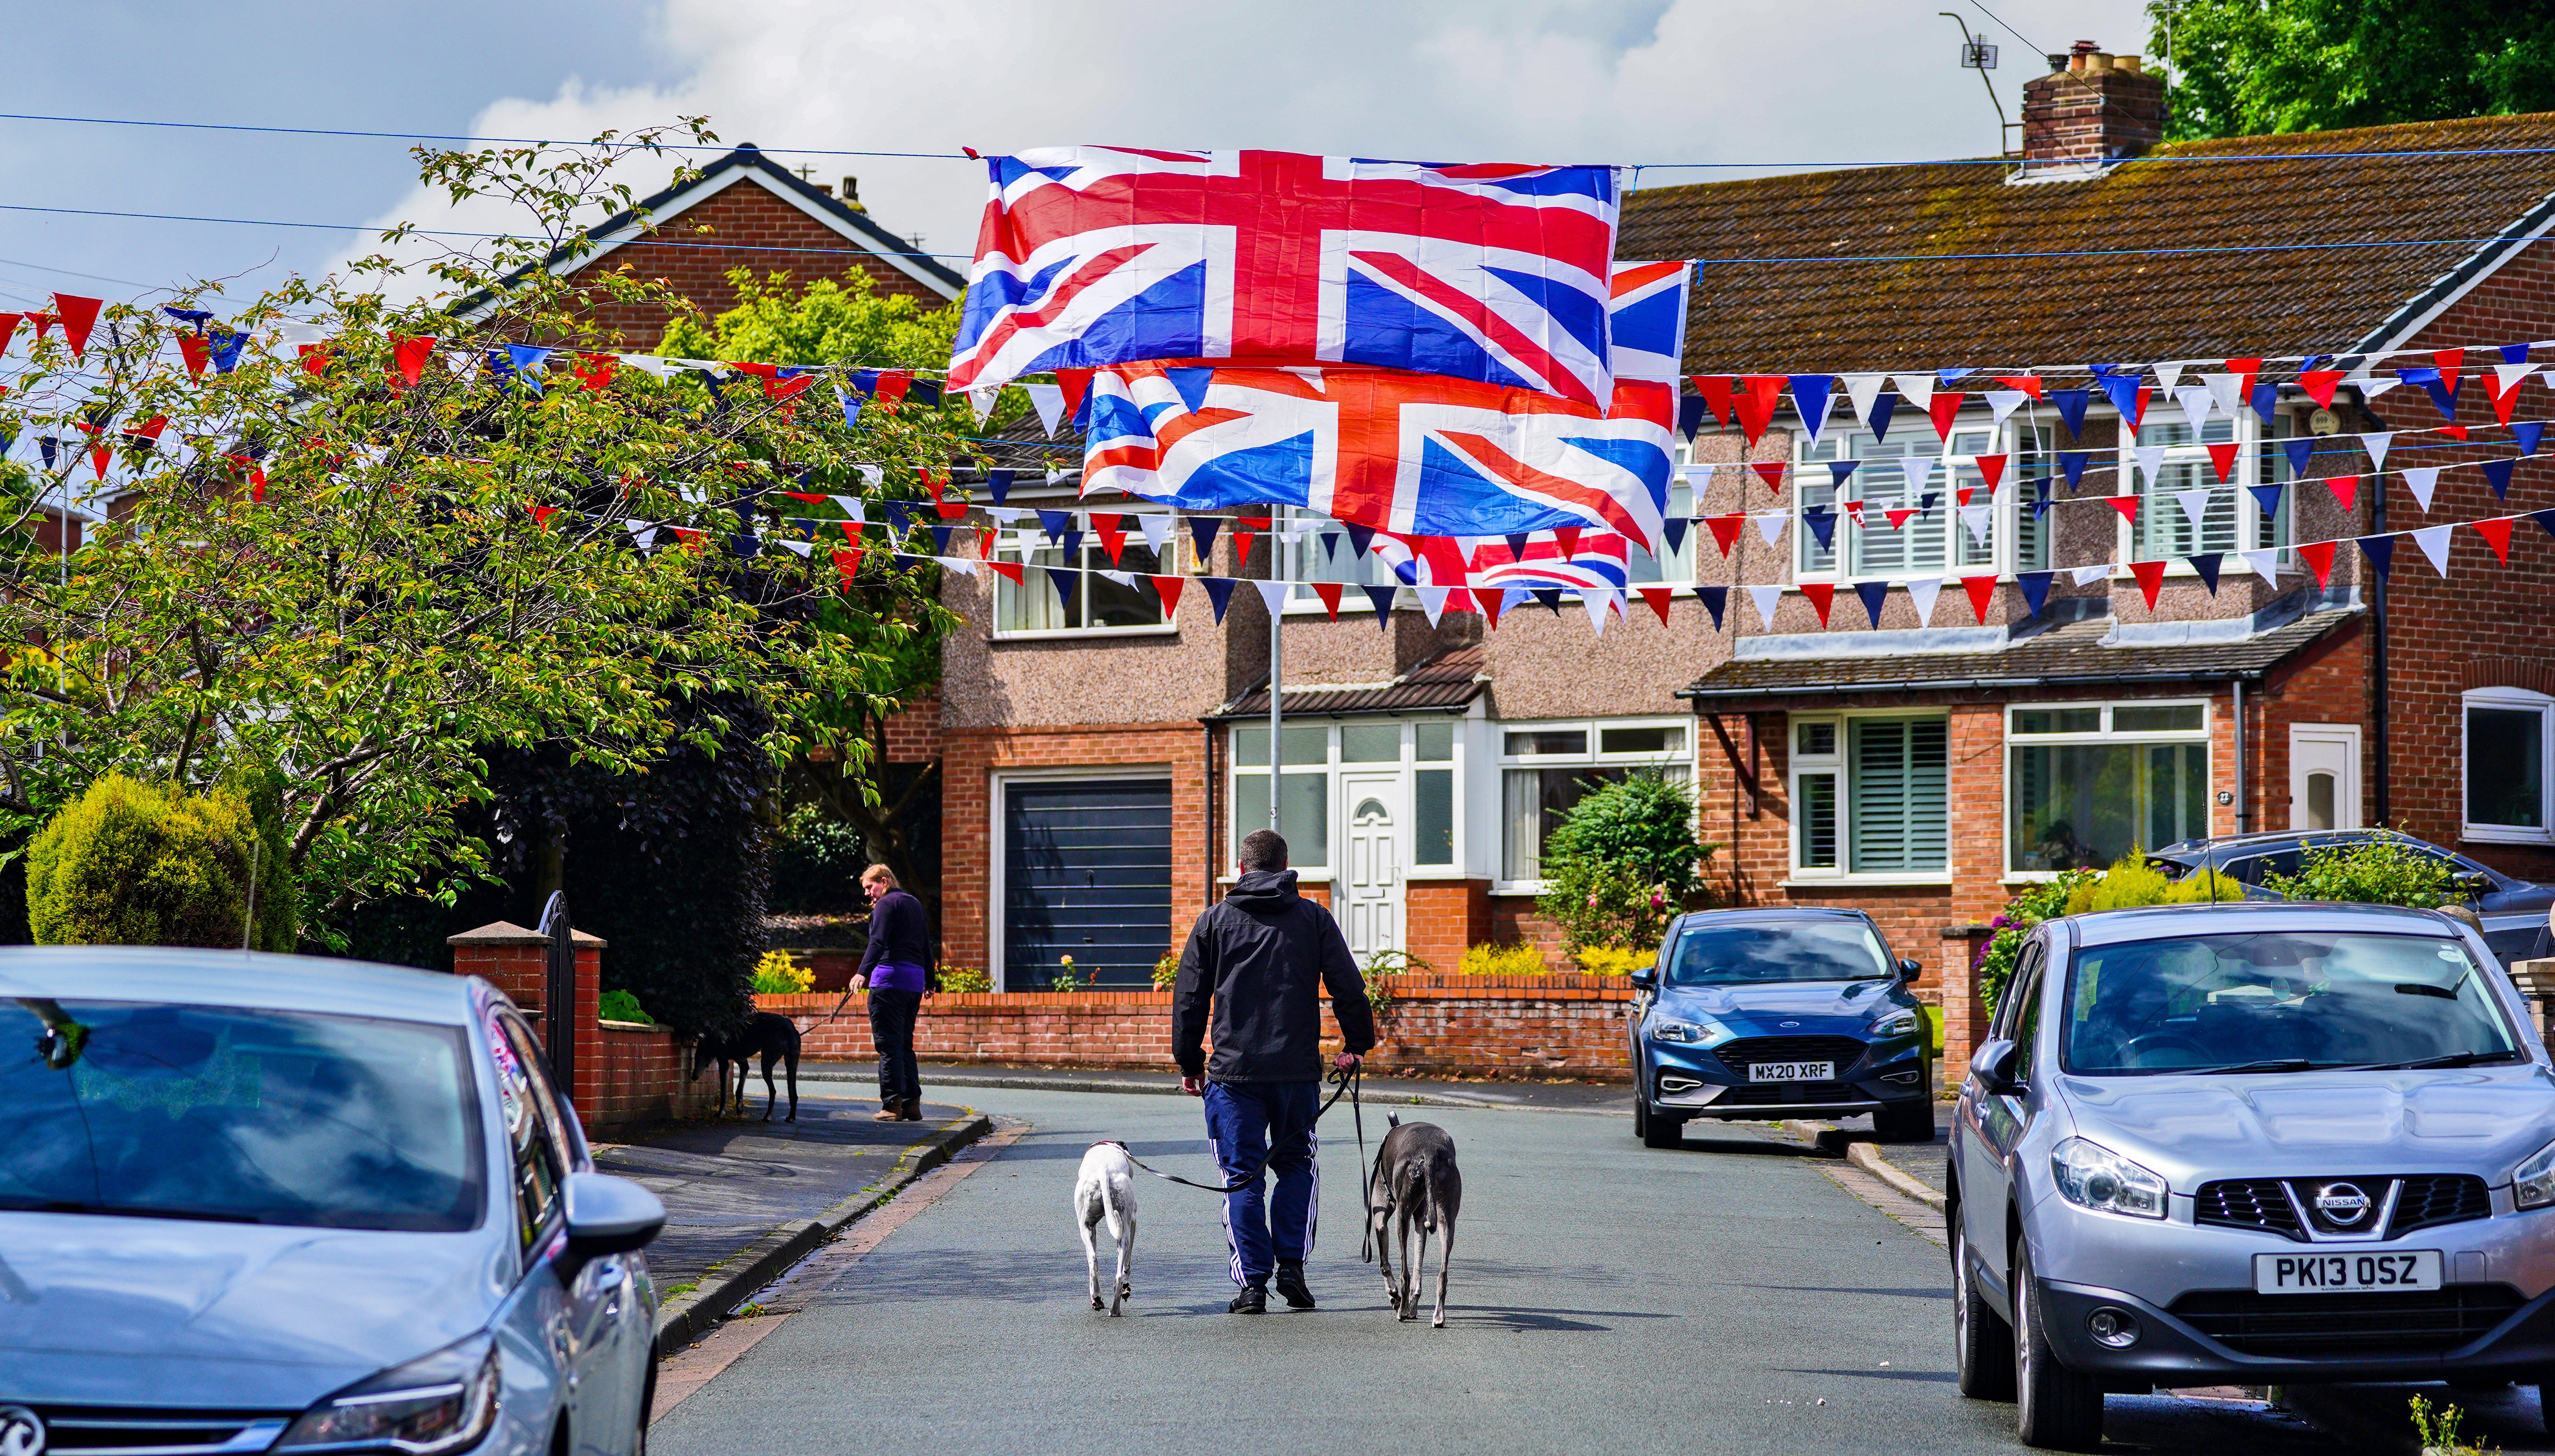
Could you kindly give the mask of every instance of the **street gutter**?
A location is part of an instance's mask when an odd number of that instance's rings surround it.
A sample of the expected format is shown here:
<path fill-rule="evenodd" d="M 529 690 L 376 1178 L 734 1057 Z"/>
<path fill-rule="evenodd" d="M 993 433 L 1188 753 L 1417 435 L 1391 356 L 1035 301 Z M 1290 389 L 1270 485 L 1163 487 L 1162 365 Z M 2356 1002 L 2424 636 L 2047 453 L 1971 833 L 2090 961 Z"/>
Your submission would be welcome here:
<path fill-rule="evenodd" d="M 1176 1080 L 1093 1077 L 1064 1074 L 1049 1076 L 977 1076 L 934 1069 L 929 1076 L 929 1086 L 1182 1096 Z M 1630 1118 L 1630 1112 L 1598 1107 L 1547 1107 L 1495 1098 L 1472 1097 L 1450 1092 L 1412 1092 L 1398 1088 L 1390 1092 L 1366 1090 L 1361 1100 L 1383 1107 L 1421 1106 L 1485 1110 L 1573 1113 Z M 873 1083 L 875 1077 L 847 1072 L 835 1073 L 802 1065 L 800 1080 L 809 1084 L 844 1083 L 859 1085 Z"/>
<path fill-rule="evenodd" d="M 773 1281 L 809 1253 L 994 1129 L 988 1117 L 971 1112 L 935 1130 L 928 1142 L 908 1151 L 886 1176 L 838 1202 L 817 1217 L 787 1221 L 720 1263 L 693 1287 L 659 1307 L 654 1344 L 660 1357 L 670 1355 L 705 1335 L 750 1295 Z"/>

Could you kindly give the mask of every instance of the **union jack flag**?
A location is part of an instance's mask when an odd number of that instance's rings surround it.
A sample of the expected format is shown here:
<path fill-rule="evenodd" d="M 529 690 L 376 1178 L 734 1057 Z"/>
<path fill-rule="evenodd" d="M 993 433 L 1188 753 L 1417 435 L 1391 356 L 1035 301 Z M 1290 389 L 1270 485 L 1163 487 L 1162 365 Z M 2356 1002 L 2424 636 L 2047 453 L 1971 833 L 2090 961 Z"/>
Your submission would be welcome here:
<path fill-rule="evenodd" d="M 1612 399 L 1606 306 L 1619 199 L 1613 168 L 1429 165 L 1257 151 L 1187 153 L 1078 146 L 988 158 L 991 186 L 947 381 L 955 392 L 994 386 L 1035 371 L 1170 360 L 1274 364 L 1358 363 L 1532 390 L 1592 406 Z"/>
<path fill-rule="evenodd" d="M 1484 587 L 1558 587 L 1626 589 L 1629 580 L 1628 542 L 1620 534 L 1591 532 L 1566 542 L 1547 532 L 1529 540 L 1521 555 L 1506 544 L 1483 544 L 1475 549 L 1471 564 L 1471 584 Z"/>
<path fill-rule="evenodd" d="M 1381 531 L 1415 537 L 1499 536 L 1566 527 L 1617 533 L 1656 552 L 1671 467 L 1676 364 L 1688 268 L 1672 263 L 1620 266 L 1613 331 L 1634 373 L 1618 374 L 1613 409 L 1603 412 L 1531 391 L 1383 370 L 1247 369 L 1135 364 L 1096 372 L 1089 397 L 1084 493 L 1111 489 L 1199 511 L 1262 503 L 1292 505 Z"/>

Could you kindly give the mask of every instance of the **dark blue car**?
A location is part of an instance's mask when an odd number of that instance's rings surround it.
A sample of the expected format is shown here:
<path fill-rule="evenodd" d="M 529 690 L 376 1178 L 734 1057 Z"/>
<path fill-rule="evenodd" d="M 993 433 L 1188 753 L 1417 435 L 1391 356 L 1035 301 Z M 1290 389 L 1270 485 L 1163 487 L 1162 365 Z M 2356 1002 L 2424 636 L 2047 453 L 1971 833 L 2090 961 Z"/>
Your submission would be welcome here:
<path fill-rule="evenodd" d="M 1655 966 L 1634 973 L 1633 1058 L 1637 1076 L 1636 1132 L 1649 1148 L 1676 1148 L 1688 1119 L 1764 1120 L 1804 1116 L 1830 1119 L 1870 1113 L 1882 1142 L 1928 1142 L 1934 1137 L 1934 1093 L 1925 1013 L 1903 984 L 1920 974 L 1916 961 L 1893 959 L 1877 925 L 1861 910 L 1788 908 L 1698 912 L 1682 916 L 1669 927 Z"/>

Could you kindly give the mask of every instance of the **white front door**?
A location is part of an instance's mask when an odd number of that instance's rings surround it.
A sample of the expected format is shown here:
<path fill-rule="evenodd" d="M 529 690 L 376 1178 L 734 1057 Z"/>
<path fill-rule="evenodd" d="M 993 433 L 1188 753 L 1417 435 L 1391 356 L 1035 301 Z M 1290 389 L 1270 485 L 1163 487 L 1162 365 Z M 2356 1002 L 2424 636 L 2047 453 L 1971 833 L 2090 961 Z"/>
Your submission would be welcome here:
<path fill-rule="evenodd" d="M 2290 789 L 2289 828 L 2296 830 L 2348 829 L 2361 827 L 2360 761 L 2360 727 L 2352 724 L 2292 724 L 2290 730 Z"/>
<path fill-rule="evenodd" d="M 1402 925 L 1398 817 L 1395 808 L 1400 793 L 1399 776 L 1343 776 L 1344 798 L 1349 807 L 1343 877 L 1335 885 L 1338 912 L 1349 947 L 1363 967 L 1376 952 L 1401 949 Z"/>

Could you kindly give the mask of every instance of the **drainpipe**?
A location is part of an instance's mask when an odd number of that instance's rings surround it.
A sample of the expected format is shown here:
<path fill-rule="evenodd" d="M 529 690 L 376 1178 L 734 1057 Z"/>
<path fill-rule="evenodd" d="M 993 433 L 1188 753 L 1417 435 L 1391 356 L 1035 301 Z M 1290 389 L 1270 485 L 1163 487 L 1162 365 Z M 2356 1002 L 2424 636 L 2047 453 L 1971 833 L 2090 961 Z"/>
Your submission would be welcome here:
<path fill-rule="evenodd" d="M 2234 824 L 2239 835 L 2249 832 L 2249 801 L 2247 795 L 2247 755 L 2245 705 L 2242 678 L 2232 679 L 2233 696 L 2234 780 L 2235 805 Z"/>
<path fill-rule="evenodd" d="M 2372 692 L 2374 698 L 2371 714 L 2373 742 L 2372 783 L 2374 821 L 2381 826 L 2389 820 L 2388 676 L 2386 646 L 2386 585 L 2384 577 L 2372 571 L 2370 575 Z M 2382 474 L 2372 492 L 2373 534 L 2385 533 L 2385 492 Z M 2365 396 L 2357 400 L 2359 411 L 2378 430 L 2392 427 L 2373 414 Z"/>
<path fill-rule="evenodd" d="M 1205 811 L 1202 901 L 1202 910 L 1215 904 L 1215 886 L 1217 875 L 1217 856 L 1215 848 L 1216 784 L 1215 753 L 1215 724 L 1210 721 L 1202 723 L 1205 770 Z"/>

